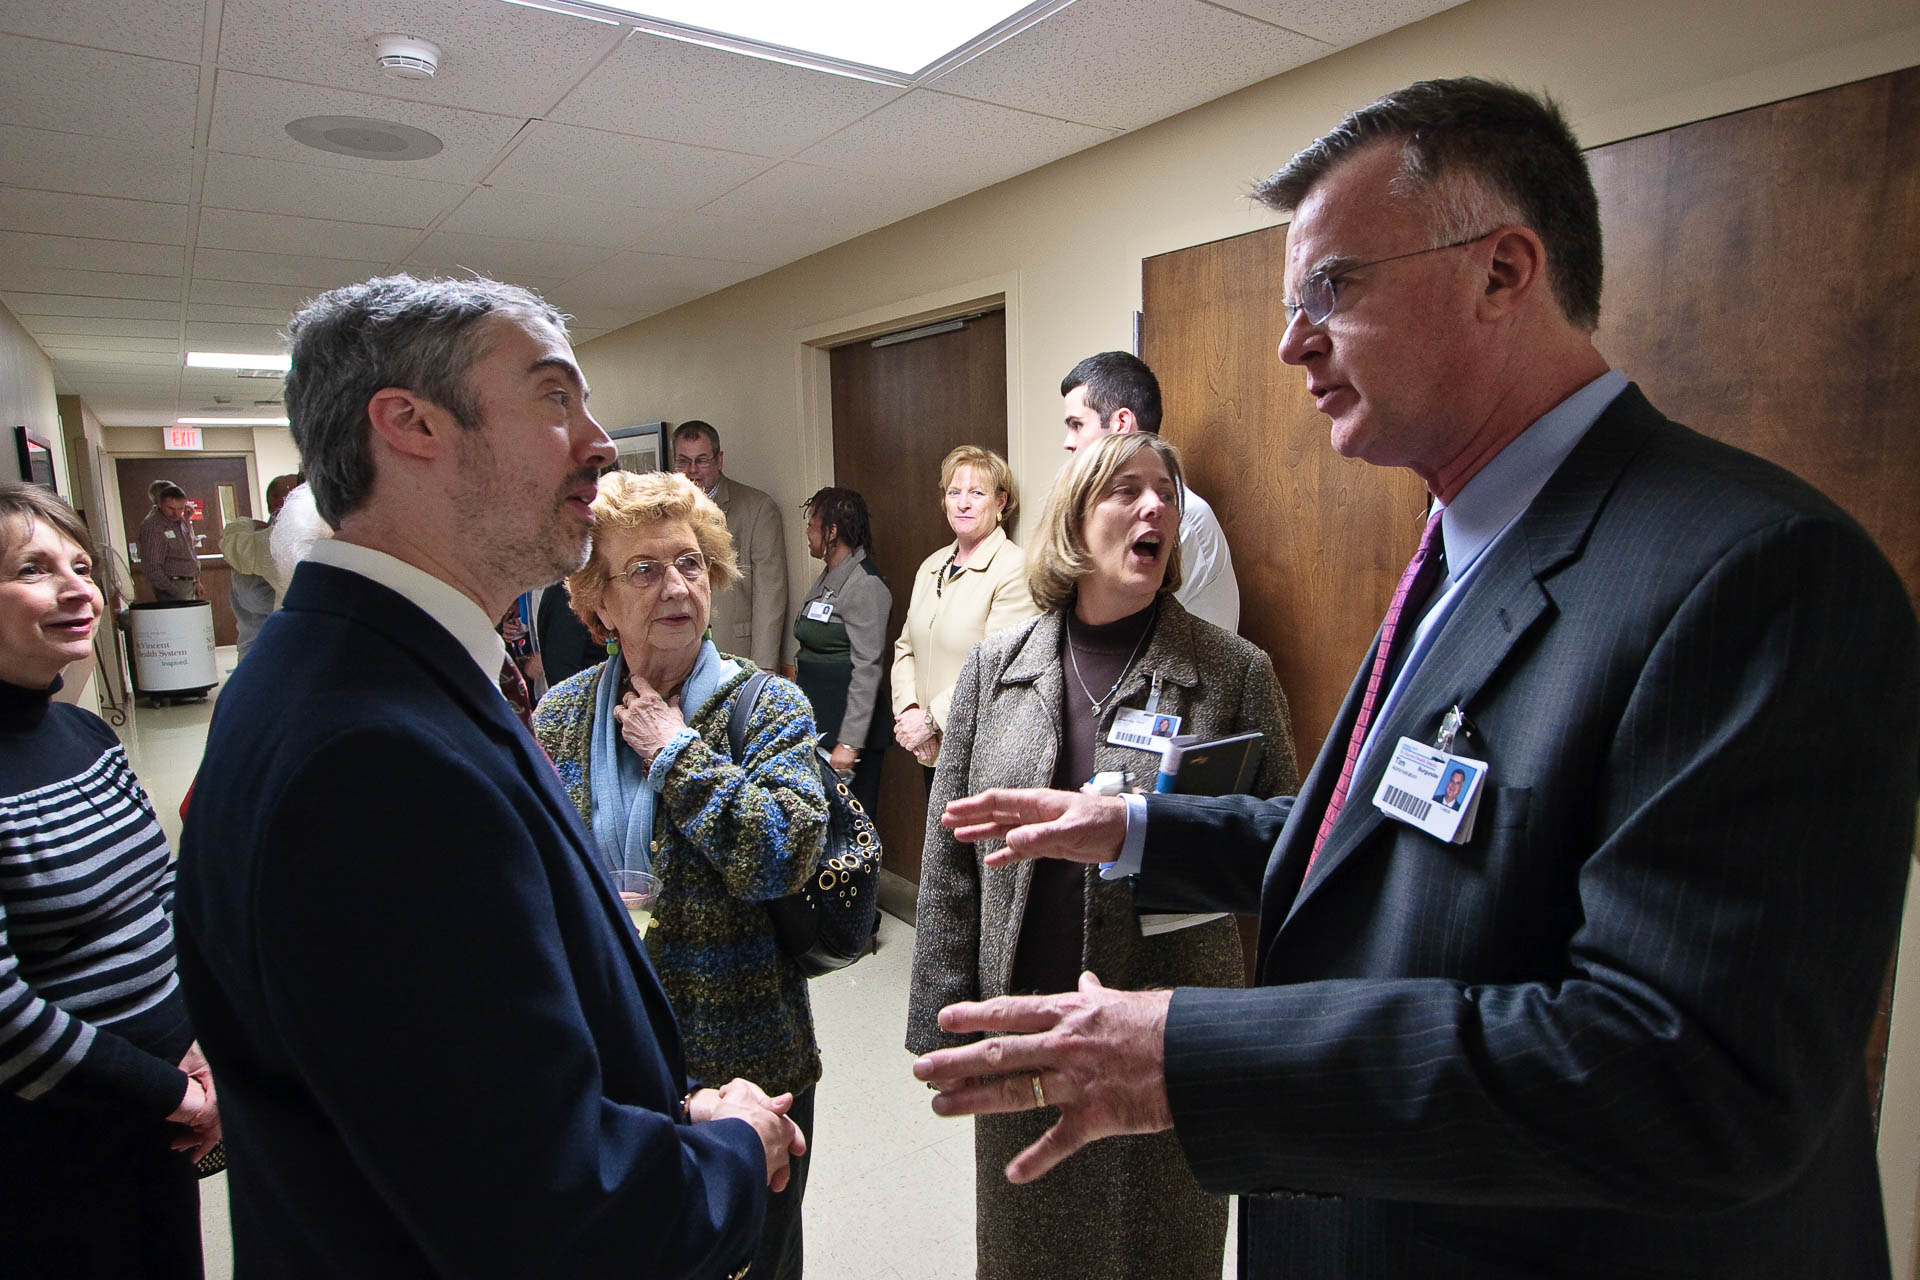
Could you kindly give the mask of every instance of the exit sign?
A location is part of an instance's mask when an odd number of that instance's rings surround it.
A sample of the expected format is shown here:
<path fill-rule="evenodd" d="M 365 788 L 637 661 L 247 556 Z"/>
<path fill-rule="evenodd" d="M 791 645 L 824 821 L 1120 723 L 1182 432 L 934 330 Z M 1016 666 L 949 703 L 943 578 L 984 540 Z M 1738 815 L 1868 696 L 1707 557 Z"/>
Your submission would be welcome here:
<path fill-rule="evenodd" d="M 203 450 L 201 429 L 197 427 L 187 427 L 173 426 L 165 429 L 165 438 L 164 447 L 169 450 Z"/>

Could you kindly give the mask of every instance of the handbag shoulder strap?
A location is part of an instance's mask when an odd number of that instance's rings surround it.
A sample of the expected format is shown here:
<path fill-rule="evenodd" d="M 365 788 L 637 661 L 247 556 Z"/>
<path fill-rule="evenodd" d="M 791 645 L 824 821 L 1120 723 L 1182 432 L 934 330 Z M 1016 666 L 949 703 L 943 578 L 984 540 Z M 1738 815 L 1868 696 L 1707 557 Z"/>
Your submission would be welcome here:
<path fill-rule="evenodd" d="M 728 727 L 728 735 L 730 750 L 734 763 L 739 764 L 744 754 L 747 725 L 761 693 L 771 674 L 764 670 L 759 670 L 740 686 L 730 712 Z"/>

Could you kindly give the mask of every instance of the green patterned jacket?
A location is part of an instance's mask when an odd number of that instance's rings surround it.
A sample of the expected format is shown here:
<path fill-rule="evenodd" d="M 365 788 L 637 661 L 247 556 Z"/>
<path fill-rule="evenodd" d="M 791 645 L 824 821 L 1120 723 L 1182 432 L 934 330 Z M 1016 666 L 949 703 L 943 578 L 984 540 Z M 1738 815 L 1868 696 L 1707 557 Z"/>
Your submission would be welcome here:
<path fill-rule="evenodd" d="M 764 903 L 804 884 L 824 847 L 827 805 L 812 758 L 814 728 L 807 702 L 796 686 L 778 676 L 768 681 L 747 731 L 745 768 L 732 764 L 726 728 L 734 699 L 748 671 L 730 676 L 690 726 L 699 736 L 674 758 L 656 814 L 651 857 L 662 887 L 646 946 L 680 1021 L 691 1082 L 718 1087 L 738 1075 L 773 1093 L 802 1090 L 820 1079 L 821 1066 L 804 975 L 778 950 Z M 605 663 L 574 675 L 548 692 L 534 713 L 534 732 L 554 761 L 569 798 L 590 828 L 589 757 L 596 694 Z"/>

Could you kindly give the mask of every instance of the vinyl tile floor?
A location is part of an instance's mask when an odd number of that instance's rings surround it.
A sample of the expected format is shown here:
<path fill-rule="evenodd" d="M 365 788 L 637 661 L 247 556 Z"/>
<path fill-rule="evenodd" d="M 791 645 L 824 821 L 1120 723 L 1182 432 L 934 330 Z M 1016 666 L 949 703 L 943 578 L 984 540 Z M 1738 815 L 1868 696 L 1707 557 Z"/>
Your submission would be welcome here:
<path fill-rule="evenodd" d="M 883 914 L 878 953 L 811 984 L 815 1022 L 826 1070 L 816 1098 L 815 1154 L 805 1208 L 807 1272 L 811 1280 L 962 1280 L 973 1275 L 974 1184 L 971 1122 L 937 1118 L 928 1105 L 929 1093 L 910 1073 L 911 1058 L 902 1046 L 913 937 L 912 926 Z M 180 803 L 198 768 L 216 691 L 206 702 L 159 708 L 129 708 L 127 724 L 117 727 L 138 776 L 155 803 L 171 843 L 178 849 Z M 233 1272 L 225 1173 L 200 1183 L 208 1280 L 229 1280 Z M 216 651 L 223 680 L 236 659 L 230 647 Z M 1233 1236 L 1230 1230 L 1224 1276 L 1235 1275 Z"/>

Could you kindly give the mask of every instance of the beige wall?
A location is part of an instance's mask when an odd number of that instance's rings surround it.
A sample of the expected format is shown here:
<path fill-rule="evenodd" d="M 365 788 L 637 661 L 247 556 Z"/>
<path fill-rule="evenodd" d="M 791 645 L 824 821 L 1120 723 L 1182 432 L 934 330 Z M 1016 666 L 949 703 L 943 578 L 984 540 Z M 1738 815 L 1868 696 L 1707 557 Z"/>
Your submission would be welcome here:
<path fill-rule="evenodd" d="M 729 473 L 769 490 L 787 511 L 831 476 L 831 436 L 822 356 L 807 344 L 981 297 L 1004 294 L 1008 306 L 1009 457 L 1026 494 L 1042 494 L 1060 462 L 1058 379 L 1078 358 L 1095 350 L 1130 346 L 1143 257 L 1267 226 L 1241 194 L 1348 109 L 1416 78 L 1477 72 L 1548 90 L 1562 102 L 1586 145 L 1609 142 L 1920 63 L 1920 14 L 1912 0 L 1747 0 L 1613 0 L 1472 0 L 1439 16 L 585 344 L 579 353 L 593 388 L 593 411 L 606 424 L 706 417 L 723 432 Z M 1910 953 L 1896 1001 L 1882 1158 L 1897 1275 L 1912 1276 L 1920 1164 L 1920 961 Z M 797 521 L 791 518 L 788 541 L 796 583 L 811 578 Z M 1919 891 L 1905 930 L 1909 952 L 1920 950 Z"/>
<path fill-rule="evenodd" d="M 64 448 L 59 447 L 62 435 L 51 363 L 44 352 L 6 307 L 0 303 L 0 432 L 5 436 L 0 441 L 0 476 L 22 479 L 13 428 L 26 425 L 33 434 L 53 446 L 56 486 L 63 495 L 71 493 Z"/>

